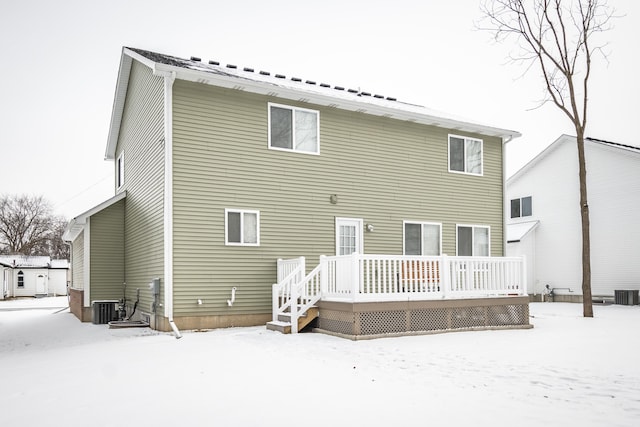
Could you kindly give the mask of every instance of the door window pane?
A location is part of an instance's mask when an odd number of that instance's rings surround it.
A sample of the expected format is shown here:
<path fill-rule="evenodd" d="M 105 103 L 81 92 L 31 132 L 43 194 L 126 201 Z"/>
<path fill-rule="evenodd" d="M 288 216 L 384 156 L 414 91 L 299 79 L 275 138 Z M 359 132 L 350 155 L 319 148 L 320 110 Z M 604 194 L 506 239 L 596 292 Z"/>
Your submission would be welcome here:
<path fill-rule="evenodd" d="M 436 256 L 440 255 L 440 226 L 435 224 L 423 224 L 423 255 L 430 256 Z"/>
<path fill-rule="evenodd" d="M 459 256 L 473 256 L 473 245 L 472 241 L 473 237 L 472 228 L 470 227 L 458 227 L 457 238 L 457 247 Z"/>
<path fill-rule="evenodd" d="M 422 255 L 422 245 L 421 230 L 422 228 L 420 224 L 405 223 L 405 255 Z"/>
<path fill-rule="evenodd" d="M 489 237 L 488 228 L 480 227 L 474 227 L 474 256 L 489 256 Z"/>

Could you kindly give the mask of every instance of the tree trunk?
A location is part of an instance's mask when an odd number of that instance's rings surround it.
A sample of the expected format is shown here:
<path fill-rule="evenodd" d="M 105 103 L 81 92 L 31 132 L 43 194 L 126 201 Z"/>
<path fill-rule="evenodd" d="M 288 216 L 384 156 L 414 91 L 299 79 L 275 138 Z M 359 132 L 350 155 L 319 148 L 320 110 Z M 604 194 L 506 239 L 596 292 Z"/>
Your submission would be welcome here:
<path fill-rule="evenodd" d="M 591 285 L 590 245 L 590 226 L 589 209 L 587 195 L 586 170 L 586 166 L 584 142 L 584 134 L 582 129 L 577 129 L 577 142 L 579 165 L 580 206 L 581 218 L 582 240 L 582 283 L 583 305 L 583 317 L 593 317 L 593 311 Z"/>

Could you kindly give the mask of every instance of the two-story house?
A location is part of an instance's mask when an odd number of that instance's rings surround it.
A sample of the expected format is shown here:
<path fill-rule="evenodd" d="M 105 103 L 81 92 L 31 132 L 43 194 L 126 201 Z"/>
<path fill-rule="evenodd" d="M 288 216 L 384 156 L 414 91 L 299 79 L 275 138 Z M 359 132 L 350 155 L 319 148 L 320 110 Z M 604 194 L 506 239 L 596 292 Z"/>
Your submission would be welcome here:
<path fill-rule="evenodd" d="M 71 220 L 64 237 L 72 243 L 72 309 L 82 320 L 90 320 L 92 301 L 126 299 L 127 318 L 135 305 L 136 313 L 159 330 L 206 328 L 263 324 L 273 317 L 272 285 L 277 281 L 277 260 L 305 258 L 310 271 L 321 255 L 378 254 L 421 257 L 437 256 L 504 257 L 504 145 L 519 133 L 464 120 L 380 95 L 255 69 L 193 58 L 185 59 L 132 48 L 123 48 L 105 157 L 114 161 L 115 197 Z M 399 291 L 401 273 L 397 271 L 387 277 Z"/>
<path fill-rule="evenodd" d="M 539 299 L 552 290 L 554 301 L 582 301 L 582 233 L 579 202 L 579 182 L 576 137 L 563 135 L 507 180 L 507 254 L 515 256 L 525 255 L 527 259 L 529 292 Z M 640 148 L 592 138 L 585 138 L 585 151 L 587 174 L 587 191 L 590 216 L 591 284 L 593 298 L 598 301 L 614 299 L 616 291 L 640 290 L 640 264 L 637 259 L 640 252 L 640 228 L 637 223 L 640 212 Z"/>

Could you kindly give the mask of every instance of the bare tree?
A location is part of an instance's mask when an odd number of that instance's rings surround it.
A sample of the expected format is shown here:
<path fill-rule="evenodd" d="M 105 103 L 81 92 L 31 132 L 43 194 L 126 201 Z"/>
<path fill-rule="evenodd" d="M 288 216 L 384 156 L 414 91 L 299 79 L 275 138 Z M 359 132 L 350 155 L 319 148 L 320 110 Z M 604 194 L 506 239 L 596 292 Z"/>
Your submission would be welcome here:
<path fill-rule="evenodd" d="M 30 255 L 59 255 L 49 253 L 56 240 L 56 233 L 60 234 L 59 239 L 64 228 L 60 229 L 63 219 L 52 217 L 50 204 L 42 196 L 12 195 L 2 195 L 0 199 L 0 253 Z"/>
<path fill-rule="evenodd" d="M 584 141 L 587 122 L 588 84 L 592 69 L 592 60 L 597 52 L 602 53 L 602 45 L 593 44 L 596 35 L 611 28 L 610 22 L 614 12 L 603 0 L 485 0 L 481 8 L 485 21 L 489 22 L 487 29 L 493 32 L 497 41 L 503 41 L 510 37 L 517 38 L 519 50 L 510 59 L 527 65 L 527 70 L 537 65 L 545 84 L 545 97 L 543 102 L 551 102 L 567 116 L 575 128 L 578 154 L 580 193 L 580 210 L 582 230 L 582 285 L 584 317 L 593 317 L 590 256 L 590 226 L 586 179 L 586 166 L 584 148 Z"/>

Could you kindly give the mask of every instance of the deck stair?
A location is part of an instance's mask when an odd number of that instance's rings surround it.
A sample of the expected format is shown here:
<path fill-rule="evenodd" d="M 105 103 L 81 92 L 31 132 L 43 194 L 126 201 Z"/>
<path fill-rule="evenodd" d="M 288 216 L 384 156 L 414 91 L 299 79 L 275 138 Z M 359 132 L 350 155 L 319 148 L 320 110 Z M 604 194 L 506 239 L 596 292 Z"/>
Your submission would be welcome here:
<path fill-rule="evenodd" d="M 291 317 L 290 313 L 286 312 L 278 314 L 278 319 L 268 322 L 266 326 L 268 330 L 278 331 L 285 334 L 291 334 Z M 298 330 L 300 331 L 318 317 L 319 313 L 318 307 L 312 306 L 305 312 L 298 317 Z"/>

